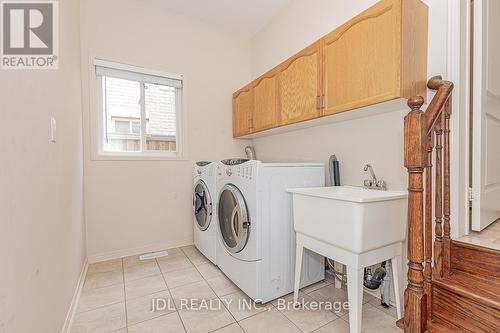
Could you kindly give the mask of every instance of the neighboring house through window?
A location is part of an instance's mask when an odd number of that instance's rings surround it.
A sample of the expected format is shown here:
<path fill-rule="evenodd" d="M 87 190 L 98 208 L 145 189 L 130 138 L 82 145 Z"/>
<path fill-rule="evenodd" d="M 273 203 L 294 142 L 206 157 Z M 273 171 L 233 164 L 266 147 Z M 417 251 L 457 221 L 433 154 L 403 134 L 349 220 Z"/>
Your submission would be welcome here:
<path fill-rule="evenodd" d="M 98 97 L 98 145 L 97 149 L 99 155 L 151 156 L 174 156 L 179 154 L 181 145 L 180 138 L 180 109 L 182 89 L 182 75 L 164 74 L 135 67 L 95 60 Z"/>

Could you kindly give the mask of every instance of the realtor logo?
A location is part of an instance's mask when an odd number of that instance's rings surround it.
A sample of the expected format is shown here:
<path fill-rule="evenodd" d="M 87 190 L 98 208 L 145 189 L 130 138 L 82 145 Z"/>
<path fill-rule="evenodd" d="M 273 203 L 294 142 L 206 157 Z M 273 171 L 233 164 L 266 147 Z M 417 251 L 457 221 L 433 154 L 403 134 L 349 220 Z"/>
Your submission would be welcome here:
<path fill-rule="evenodd" d="M 2 40 L 1 65 L 1 69 L 57 69 L 58 65 L 58 2 L 54 1 L 0 1 L 1 7 L 1 36 Z"/>

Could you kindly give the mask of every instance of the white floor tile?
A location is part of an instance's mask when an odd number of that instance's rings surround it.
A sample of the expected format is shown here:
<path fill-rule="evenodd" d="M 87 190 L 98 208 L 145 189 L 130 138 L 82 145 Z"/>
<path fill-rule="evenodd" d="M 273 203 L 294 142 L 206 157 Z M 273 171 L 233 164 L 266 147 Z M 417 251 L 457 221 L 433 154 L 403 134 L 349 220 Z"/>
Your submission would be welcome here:
<path fill-rule="evenodd" d="M 204 280 L 203 278 L 197 270 L 194 267 L 186 269 L 180 270 L 164 273 L 165 280 L 167 284 L 170 289 L 180 286 L 196 282 Z"/>
<path fill-rule="evenodd" d="M 215 331 L 212 333 L 245 333 L 237 323 L 235 323 Z"/>
<path fill-rule="evenodd" d="M 333 283 L 332 284 L 316 290 L 307 294 L 317 301 L 326 302 L 335 302 L 334 306 L 336 310 L 333 311 L 339 316 L 342 316 L 347 313 L 344 304 L 348 301 L 348 297 L 346 288 L 337 289 Z M 365 304 L 372 300 L 374 297 L 365 292 L 363 296 L 363 304 Z"/>
<path fill-rule="evenodd" d="M 154 261 L 149 261 L 144 263 L 140 263 L 136 265 L 130 266 L 126 266 L 124 269 L 124 276 L 126 282 L 135 280 L 147 277 L 161 274 L 158 264 Z"/>
<path fill-rule="evenodd" d="M 205 257 L 193 246 L 182 247 L 181 249 L 194 265 L 200 265 L 205 263 L 209 263 L 210 261 Z"/>
<path fill-rule="evenodd" d="M 339 317 L 328 308 L 319 308 L 320 303 L 304 293 L 300 293 L 298 301 L 302 305 L 299 307 L 294 307 L 293 300 L 293 295 L 285 299 L 285 302 L 278 303 L 277 309 L 291 321 L 303 332 L 309 333 L 338 318 Z"/>
<path fill-rule="evenodd" d="M 222 297 L 221 298 L 228 309 L 235 319 L 239 321 L 261 312 L 267 311 L 271 305 L 256 304 L 246 295 L 243 292 L 239 291 L 238 292 Z"/>
<path fill-rule="evenodd" d="M 120 303 L 108 306 L 85 312 L 77 314 L 74 319 L 71 331 L 71 333 L 106 333 L 115 331 L 126 327 L 125 303 Z"/>
<path fill-rule="evenodd" d="M 496 232 L 500 234 L 500 219 L 490 224 L 486 229 L 486 230 Z"/>
<path fill-rule="evenodd" d="M 396 327 L 396 319 L 390 316 L 375 308 L 368 304 L 363 305 L 362 320 L 362 333 L 378 333 L 382 332 L 387 333 L 398 333 L 402 332 Z M 349 322 L 349 318 L 348 315 L 342 316 L 342 320 Z"/>
<path fill-rule="evenodd" d="M 217 296 L 212 290 L 206 281 L 200 281 L 185 285 L 170 289 L 171 294 L 178 309 L 180 309 L 182 305 L 188 304 L 189 302 L 194 301 L 209 300 L 217 298 Z"/>
<path fill-rule="evenodd" d="M 94 309 L 100 307 L 117 303 L 124 302 L 125 298 L 124 288 L 123 284 L 119 284 L 101 288 L 87 289 L 82 290 L 78 305 L 77 312 L 82 312 Z"/>
<path fill-rule="evenodd" d="M 207 280 L 208 283 L 217 295 L 220 297 L 239 291 L 239 288 L 230 280 L 224 275 L 222 275 Z"/>
<path fill-rule="evenodd" d="M 177 312 L 175 312 L 165 315 L 137 324 L 128 327 L 128 333 L 184 333 L 185 331 L 183 325 Z"/>
<path fill-rule="evenodd" d="M 95 273 L 99 273 L 113 271 L 122 271 L 122 259 L 120 258 L 121 259 L 116 259 L 90 264 L 88 268 L 88 273 L 90 274 Z"/>
<path fill-rule="evenodd" d="M 327 286 L 333 283 L 331 280 L 327 279 L 326 279 L 301 289 L 301 291 L 307 294 L 326 286 Z"/>
<path fill-rule="evenodd" d="M 224 274 L 221 271 L 218 267 L 211 263 L 205 263 L 203 264 L 197 265 L 196 267 L 200 273 L 203 277 L 203 278 L 207 280 Z"/>
<path fill-rule="evenodd" d="M 375 308 L 387 314 L 396 319 L 397 319 L 397 309 L 393 306 L 388 307 L 390 308 L 385 308 L 385 307 L 381 305 L 381 303 L 380 299 L 374 297 L 373 299 L 369 301 L 369 304 L 373 306 Z"/>
<path fill-rule="evenodd" d="M 163 291 L 167 289 L 165 282 L 162 275 L 155 275 L 157 276 L 148 277 L 141 279 L 132 281 L 125 284 L 125 288 L 126 296 L 127 301 L 135 298 Z"/>
<path fill-rule="evenodd" d="M 131 300 L 127 300 L 126 304 L 127 314 L 127 321 L 128 325 L 132 325 L 144 321 L 158 317 L 176 311 L 175 307 L 169 292 L 167 291 L 161 292 L 139 297 Z M 155 308 L 157 304 L 161 308 L 155 309 Z"/>
<path fill-rule="evenodd" d="M 185 256 L 183 255 L 181 256 L 170 257 L 162 260 L 158 260 L 158 263 L 161 270 L 163 274 L 168 273 L 174 271 L 186 269 L 194 267 L 190 260 Z"/>
<path fill-rule="evenodd" d="M 87 273 L 83 289 L 92 289 L 105 287 L 119 284 L 123 284 L 123 271 L 108 271 L 107 272 L 103 272 Z"/>
<path fill-rule="evenodd" d="M 335 320 L 320 328 L 313 332 L 316 333 L 349 333 L 349 324 L 345 321 L 339 318 Z M 384 332 L 377 332 L 380 333 L 386 333 Z"/>
<path fill-rule="evenodd" d="M 300 330 L 289 320 L 281 313 L 273 307 L 268 311 L 263 312 L 243 320 L 239 323 L 246 333 L 264 333 L 262 332 L 271 333 L 300 333 Z"/>
<path fill-rule="evenodd" d="M 213 331 L 226 326 L 234 322 L 233 318 L 227 310 L 222 306 L 217 310 L 180 310 L 179 313 L 186 329 L 188 333 L 204 333 Z"/>

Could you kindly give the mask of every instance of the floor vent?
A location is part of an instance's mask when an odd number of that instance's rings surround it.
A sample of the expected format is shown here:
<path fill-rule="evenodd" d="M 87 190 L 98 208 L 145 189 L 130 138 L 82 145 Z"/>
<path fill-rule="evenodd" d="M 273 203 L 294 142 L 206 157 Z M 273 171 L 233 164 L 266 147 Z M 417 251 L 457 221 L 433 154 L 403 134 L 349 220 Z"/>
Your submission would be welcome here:
<path fill-rule="evenodd" d="M 139 256 L 140 261 L 144 260 L 148 260 L 163 257 L 168 256 L 168 252 L 166 251 L 160 251 L 156 252 L 146 253 Z"/>

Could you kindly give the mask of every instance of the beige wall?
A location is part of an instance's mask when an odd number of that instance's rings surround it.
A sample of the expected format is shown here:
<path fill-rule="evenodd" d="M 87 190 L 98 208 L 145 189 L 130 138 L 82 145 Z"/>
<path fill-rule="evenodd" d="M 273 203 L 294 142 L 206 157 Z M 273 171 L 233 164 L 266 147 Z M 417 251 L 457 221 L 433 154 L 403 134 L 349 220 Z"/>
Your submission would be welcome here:
<path fill-rule="evenodd" d="M 0 151 L 2 155 L 0 175 L 0 332 L 60 332 L 73 296 L 85 257 L 85 244 L 83 228 L 82 193 L 83 174 L 79 27 L 79 0 L 60 0 L 60 61 L 58 70 L 0 71 L 0 136 Z M 57 119 L 57 143 L 49 143 L 49 126 L 51 115 Z"/>
<path fill-rule="evenodd" d="M 403 118 L 408 110 L 404 110 L 300 130 L 292 132 L 255 139 L 254 143 L 259 159 L 267 161 L 315 161 L 327 163 L 330 154 L 336 154 L 341 162 L 341 181 L 345 184 L 360 185 L 367 176 L 362 169 L 365 163 L 372 163 L 378 176 L 388 181 L 389 188 L 400 189 L 406 188 L 406 175 L 403 167 L 402 142 Z M 376 2 L 376 0 L 316 0 L 313 7 L 309 0 L 296 0 L 283 12 L 273 19 L 271 23 L 252 39 L 252 58 L 253 78 L 258 76 Z M 428 75 L 446 74 L 446 34 L 447 2 L 440 0 L 425 0 L 429 7 L 429 56 Z"/>
<path fill-rule="evenodd" d="M 95 260 L 192 243 L 192 227 L 191 204 L 192 180 L 191 175 L 193 162 L 199 160 L 218 160 L 232 156 L 242 156 L 245 142 L 231 139 L 231 93 L 251 78 L 250 41 L 183 16 L 172 13 L 161 6 L 161 1 L 117 0 L 82 0 L 82 71 L 84 75 L 85 191 L 88 250 L 90 260 Z M 163 71 L 183 74 L 185 81 L 183 113 L 185 117 L 186 159 L 182 161 L 91 161 L 91 130 L 93 124 L 88 116 L 95 110 L 88 97 L 89 89 L 95 88 L 88 85 L 89 62 L 90 56 Z"/>

